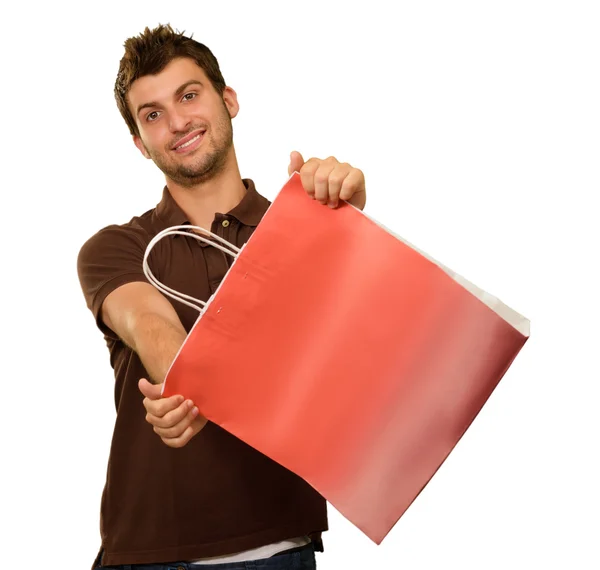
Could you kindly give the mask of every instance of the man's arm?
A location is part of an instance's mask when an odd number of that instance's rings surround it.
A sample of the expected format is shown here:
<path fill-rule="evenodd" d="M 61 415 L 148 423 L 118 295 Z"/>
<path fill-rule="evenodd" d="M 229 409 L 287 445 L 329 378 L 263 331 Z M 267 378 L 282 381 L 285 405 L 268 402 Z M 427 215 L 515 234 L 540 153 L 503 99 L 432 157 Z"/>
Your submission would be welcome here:
<path fill-rule="evenodd" d="M 143 282 L 131 282 L 117 288 L 106 297 L 101 308 L 101 317 L 105 324 L 138 354 L 154 385 L 141 378 L 139 384 L 140 390 L 145 397 L 143 403 L 147 412 L 146 421 L 152 425 L 155 431 L 168 446 L 177 448 L 183 446 L 206 425 L 207 421 L 190 400 L 185 401 L 182 396 L 177 395 L 166 398 L 161 398 L 161 386 L 171 365 L 186 337 L 186 332 L 170 302 L 151 285 Z"/>
<path fill-rule="evenodd" d="M 186 332 L 176 312 L 168 300 L 150 284 L 142 282 L 132 282 L 119 287 L 108 295 L 102 304 L 101 317 L 105 324 L 138 354 L 153 383 L 158 384 L 163 382 L 169 368 L 186 337 Z"/>

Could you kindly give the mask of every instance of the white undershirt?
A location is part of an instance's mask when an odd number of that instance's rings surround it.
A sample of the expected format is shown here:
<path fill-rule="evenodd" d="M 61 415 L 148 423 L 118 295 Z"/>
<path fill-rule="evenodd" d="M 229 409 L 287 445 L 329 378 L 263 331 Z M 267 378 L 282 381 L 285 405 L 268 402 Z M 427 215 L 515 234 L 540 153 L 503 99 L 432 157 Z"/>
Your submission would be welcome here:
<path fill-rule="evenodd" d="M 261 559 L 268 558 L 278 553 L 288 549 L 304 546 L 312 542 L 308 536 L 303 536 L 292 539 L 289 539 L 252 549 L 236 553 L 191 561 L 190 564 L 197 565 L 204 565 L 257 560 Z"/>

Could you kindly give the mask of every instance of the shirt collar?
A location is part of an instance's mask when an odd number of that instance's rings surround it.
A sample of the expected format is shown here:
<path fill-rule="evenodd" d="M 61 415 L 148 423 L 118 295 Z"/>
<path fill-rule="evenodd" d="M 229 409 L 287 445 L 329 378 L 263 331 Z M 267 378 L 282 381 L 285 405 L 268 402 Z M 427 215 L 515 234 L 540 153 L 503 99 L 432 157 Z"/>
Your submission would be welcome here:
<path fill-rule="evenodd" d="M 250 179 L 243 179 L 244 186 L 246 187 L 246 193 L 238 205 L 223 215 L 231 216 L 236 219 L 242 224 L 247 226 L 256 227 L 269 207 L 270 202 L 256 191 L 254 182 Z M 155 210 L 156 215 L 160 221 L 160 225 L 165 229 L 172 226 L 190 224 L 188 217 L 175 201 L 169 191 L 167 186 L 164 186 L 162 198 Z"/>

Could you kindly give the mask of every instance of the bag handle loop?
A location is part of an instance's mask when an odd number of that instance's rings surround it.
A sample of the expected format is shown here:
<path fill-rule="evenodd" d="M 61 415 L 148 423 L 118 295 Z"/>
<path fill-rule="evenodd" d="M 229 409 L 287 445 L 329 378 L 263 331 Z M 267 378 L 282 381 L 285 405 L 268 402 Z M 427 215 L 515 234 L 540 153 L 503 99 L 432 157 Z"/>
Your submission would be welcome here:
<path fill-rule="evenodd" d="M 156 235 L 147 246 L 143 260 L 143 270 L 145 275 L 149 282 L 164 294 L 182 303 L 195 309 L 201 313 L 207 303 L 168 287 L 162 283 L 155 277 L 150 268 L 148 262 L 149 255 L 153 247 L 163 238 L 172 235 L 181 235 L 194 238 L 194 239 L 212 246 L 220 250 L 236 259 L 241 250 L 223 238 L 199 226 L 187 225 L 181 225 L 167 228 Z M 221 243 L 215 243 L 206 237 L 199 236 L 198 232 L 210 237 Z"/>

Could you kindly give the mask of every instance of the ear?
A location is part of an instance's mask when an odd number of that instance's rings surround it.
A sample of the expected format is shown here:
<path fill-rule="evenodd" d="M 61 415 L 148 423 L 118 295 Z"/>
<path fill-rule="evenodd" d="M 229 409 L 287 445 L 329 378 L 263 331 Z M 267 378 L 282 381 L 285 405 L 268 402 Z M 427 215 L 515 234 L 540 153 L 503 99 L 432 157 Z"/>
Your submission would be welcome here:
<path fill-rule="evenodd" d="M 225 105 L 228 110 L 230 117 L 232 118 L 236 117 L 239 111 L 239 105 L 236 92 L 232 88 L 227 86 L 224 90 L 222 97 Z"/>
<path fill-rule="evenodd" d="M 149 159 L 151 158 L 144 145 L 140 137 L 134 134 L 133 139 L 134 143 L 138 149 L 143 155 L 145 158 Z"/>

